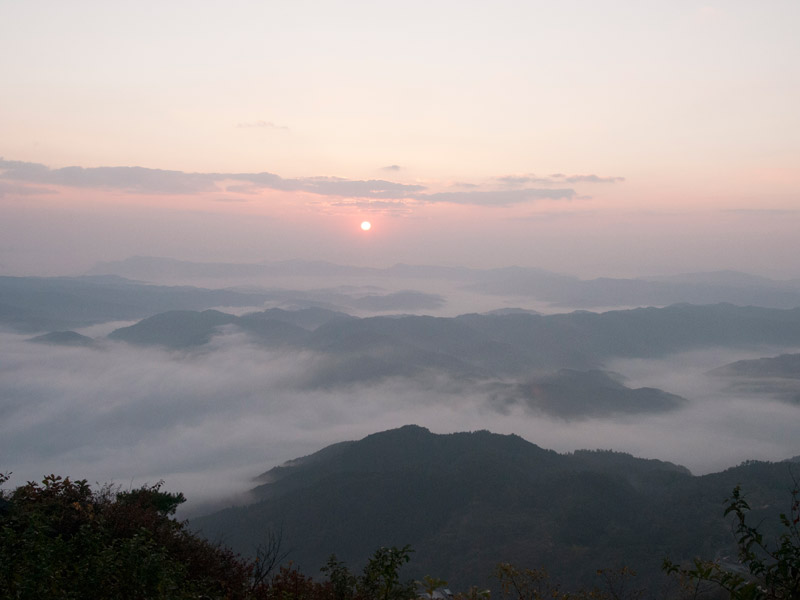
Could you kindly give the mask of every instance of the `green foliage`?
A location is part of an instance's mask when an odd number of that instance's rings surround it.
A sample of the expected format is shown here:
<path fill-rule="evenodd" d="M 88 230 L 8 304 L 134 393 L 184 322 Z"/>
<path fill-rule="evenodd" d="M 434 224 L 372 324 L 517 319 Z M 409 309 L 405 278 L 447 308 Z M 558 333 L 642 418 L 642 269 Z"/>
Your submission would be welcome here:
<path fill-rule="evenodd" d="M 411 547 L 380 548 L 369 560 L 360 578 L 353 575 L 334 555 L 323 569 L 330 581 L 316 582 L 289 564 L 274 570 L 287 555 L 281 551 L 281 535 L 270 535 L 258 551 L 255 561 L 248 561 L 189 532 L 183 524 L 171 518 L 184 496 L 162 491 L 163 482 L 124 492 L 106 486 L 94 492 L 86 481 L 49 475 L 39 483 L 30 482 L 10 492 L 0 489 L 0 598 L 30 599 L 51 598 L 74 600 L 86 598 L 132 600 L 154 599 L 301 600 L 408 600 L 414 597 L 413 583 L 401 583 L 399 569 L 410 560 Z M 0 487 L 8 481 L 8 475 L 0 473 Z"/>
<path fill-rule="evenodd" d="M 466 592 L 460 592 L 454 595 L 454 600 L 490 600 L 491 596 L 491 590 L 487 589 L 482 589 L 476 586 L 470 586 Z"/>
<path fill-rule="evenodd" d="M 414 551 L 407 545 L 399 549 L 395 547 L 388 548 L 384 547 L 378 549 L 369 560 L 359 581 L 357 586 L 362 595 L 379 600 L 405 600 L 414 597 L 414 582 L 400 583 L 399 568 L 410 560 L 410 554 Z"/>
<path fill-rule="evenodd" d="M 665 571 L 681 577 L 693 591 L 695 597 L 699 597 L 703 591 L 702 583 L 707 583 L 726 591 L 732 600 L 794 600 L 800 597 L 800 494 L 797 486 L 791 491 L 791 504 L 788 516 L 784 513 L 779 516 L 783 530 L 776 541 L 770 542 L 759 529 L 748 522 L 747 515 L 751 509 L 737 485 L 728 501 L 724 515 L 733 515 L 739 562 L 745 569 L 736 570 L 714 562 L 695 559 L 691 568 L 683 568 L 667 560 L 664 564 Z"/>
<path fill-rule="evenodd" d="M 505 599 L 509 600 L 637 600 L 643 597 L 645 591 L 630 586 L 635 573 L 626 567 L 614 570 L 599 570 L 596 574 L 602 577 L 603 589 L 596 587 L 574 591 L 564 591 L 559 584 L 552 581 L 544 569 L 527 569 L 521 570 L 509 563 L 501 563 L 496 567 L 494 575 L 500 582 L 502 593 Z"/>
<path fill-rule="evenodd" d="M 166 516 L 174 515 L 178 506 L 186 500 L 182 493 L 174 494 L 160 491 L 164 483 L 163 480 L 150 487 L 146 487 L 126 492 L 120 492 L 116 494 L 116 501 L 122 505 L 137 505 L 146 508 L 151 508 L 161 515 Z"/>
<path fill-rule="evenodd" d="M 343 561 L 339 561 L 335 555 L 331 555 L 321 570 L 328 578 L 327 584 L 330 600 L 408 600 L 415 597 L 415 585 L 413 581 L 401 582 L 399 572 L 401 567 L 410 560 L 410 554 L 414 551 L 407 545 L 401 548 L 393 547 L 389 548 L 383 547 L 378 549 L 369 560 L 361 576 L 354 576 Z"/>
<path fill-rule="evenodd" d="M 503 597 L 508 600 L 571 600 L 595 598 L 602 598 L 602 596 L 582 593 L 574 594 L 562 592 L 559 585 L 551 581 L 547 572 L 542 569 L 520 569 L 509 563 L 500 563 L 495 570 L 495 577 L 499 580 Z"/>
<path fill-rule="evenodd" d="M 333 600 L 352 600 L 354 596 L 357 579 L 350 571 L 344 562 L 338 560 L 335 554 L 330 556 L 325 566 L 321 568 L 321 571 L 326 574 L 332 589 Z"/>
<path fill-rule="evenodd" d="M 434 592 L 439 588 L 445 587 L 447 584 L 446 580 L 430 576 L 431 575 L 425 575 L 422 580 L 415 582 L 418 587 L 421 588 L 427 598 L 433 598 Z"/>
<path fill-rule="evenodd" d="M 53 598 L 177 599 L 188 598 L 244 598 L 253 592 L 251 577 L 252 566 L 226 550 L 194 536 L 182 524 L 170 518 L 184 496 L 161 491 L 162 483 L 127 492 L 118 492 L 107 486 L 94 493 L 85 480 L 74 481 L 50 474 L 39 483 L 30 482 L 0 496 L 3 503 L 0 512 L 0 597 L 24 599 Z M 0 475 L 0 486 L 8 480 L 8 475 Z"/>

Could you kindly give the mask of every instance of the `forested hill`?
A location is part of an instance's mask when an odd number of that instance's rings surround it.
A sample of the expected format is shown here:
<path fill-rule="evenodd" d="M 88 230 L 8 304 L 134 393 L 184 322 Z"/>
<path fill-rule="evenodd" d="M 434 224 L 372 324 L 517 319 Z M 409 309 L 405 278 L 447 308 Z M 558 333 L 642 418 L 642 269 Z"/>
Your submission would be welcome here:
<path fill-rule="evenodd" d="M 759 518 L 786 508 L 791 484 L 789 463 L 752 463 L 698 478 L 680 466 L 657 460 L 646 460 L 611 451 L 581 451 L 565 455 L 541 448 L 519 437 L 480 432 L 436 435 L 418 426 L 408 426 L 340 444 L 263 473 L 253 493 L 256 502 L 192 520 L 191 525 L 213 539 L 220 539 L 247 555 L 272 531 L 282 530 L 284 546 L 297 566 L 314 576 L 332 552 L 351 565 L 362 565 L 375 547 L 410 544 L 416 551 L 412 562 L 414 578 L 429 574 L 446 579 L 456 588 L 488 584 L 492 568 L 502 560 L 526 567 L 546 567 L 557 580 L 590 585 L 598 569 L 627 566 L 639 572 L 639 581 L 654 587 L 662 582 L 661 562 L 667 556 L 676 560 L 695 556 L 720 557 L 732 552 L 733 539 L 722 515 L 722 502 L 739 483 L 760 508 Z"/>
<path fill-rule="evenodd" d="M 492 315 L 468 314 L 453 318 L 416 316 L 353 318 L 339 312 L 317 309 L 313 324 L 304 323 L 308 311 L 284 311 L 273 309 L 237 317 L 216 311 L 174 311 L 153 316 L 132 326 L 116 330 L 111 337 L 131 343 L 183 348 L 205 344 L 225 325 L 231 325 L 246 332 L 263 345 L 335 353 L 341 356 L 356 354 L 374 361 L 387 353 L 392 361 L 416 356 L 422 363 L 454 369 L 463 368 L 478 374 L 485 372 L 516 372 L 538 366 L 584 368 L 593 366 L 610 357 L 654 357 L 680 351 L 718 346 L 800 345 L 800 308 L 784 310 L 722 304 L 698 306 L 681 304 L 662 308 L 645 308 L 594 313 L 581 311 L 552 315 L 514 314 Z"/>

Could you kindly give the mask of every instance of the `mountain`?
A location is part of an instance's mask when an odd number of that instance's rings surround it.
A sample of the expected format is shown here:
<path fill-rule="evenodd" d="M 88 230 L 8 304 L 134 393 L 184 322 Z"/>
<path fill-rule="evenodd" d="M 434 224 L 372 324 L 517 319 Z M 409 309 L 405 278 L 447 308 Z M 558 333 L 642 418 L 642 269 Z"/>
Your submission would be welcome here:
<path fill-rule="evenodd" d="M 516 384 L 494 392 L 493 402 L 507 405 L 521 404 L 531 409 L 568 419 L 599 417 L 608 417 L 619 414 L 633 414 L 674 410 L 688 403 L 685 398 L 654 388 L 630 388 L 625 386 L 618 374 L 600 370 L 581 371 L 570 369 L 562 369 L 556 373 L 537 377 L 521 384 Z"/>
<path fill-rule="evenodd" d="M 133 344 L 146 345 L 159 345 L 174 349 L 178 349 L 202 345 L 208 343 L 213 335 L 220 326 L 233 323 L 238 319 L 234 316 L 215 310 L 208 310 L 200 312 L 184 310 L 176 310 L 161 313 L 143 320 L 131 326 L 117 329 L 108 335 L 110 339 L 126 341 Z"/>
<path fill-rule="evenodd" d="M 205 345 L 225 326 L 232 326 L 251 335 L 253 339 L 267 346 L 288 346 L 299 348 L 310 336 L 310 331 L 332 321 L 349 320 L 350 316 L 339 312 L 316 308 L 289 311 L 273 308 L 265 311 L 246 314 L 240 317 L 215 310 L 208 310 L 200 312 L 183 310 L 160 313 L 127 327 L 117 329 L 109 334 L 108 338 L 138 345 L 155 345 L 175 349 L 185 349 Z"/>
<path fill-rule="evenodd" d="M 207 344 L 216 335 L 238 331 L 263 348 L 314 355 L 298 385 L 318 390 L 406 377 L 419 382 L 444 378 L 468 392 L 480 392 L 494 409 L 505 411 L 513 404 L 568 419 L 675 410 L 687 403 L 683 398 L 655 388 L 628 389 L 621 378 L 602 369 L 604 364 L 615 357 L 659 357 L 674 352 L 713 347 L 758 347 L 764 345 L 790 345 L 800 343 L 800 309 L 784 310 L 726 305 L 701 306 L 677 305 L 661 309 L 650 308 L 600 313 L 576 312 L 559 315 L 537 315 L 517 312 L 497 315 L 464 315 L 453 318 L 414 316 L 355 318 L 339 312 L 317 308 L 298 311 L 269 310 L 237 316 L 215 311 L 173 311 L 159 314 L 111 333 L 108 338 L 139 345 L 157 345 L 176 350 L 196 348 Z"/>
<path fill-rule="evenodd" d="M 778 281 L 731 271 L 706 273 L 694 273 L 668 277 L 614 278 L 602 277 L 588 280 L 556 275 L 551 273 L 523 269 L 506 273 L 505 277 L 495 271 L 492 277 L 483 277 L 468 286 L 472 290 L 488 294 L 533 298 L 560 306 L 579 308 L 626 306 L 664 306 L 677 303 L 708 304 L 726 302 L 741 305 L 753 305 L 780 308 L 794 308 L 800 306 L 800 287 L 793 281 Z"/>
<path fill-rule="evenodd" d="M 410 544 L 415 550 L 409 574 L 418 579 L 427 574 L 446 579 L 454 589 L 492 584 L 489 575 L 496 564 L 505 560 L 526 568 L 546 568 L 554 578 L 574 586 L 591 585 L 596 569 L 628 566 L 639 573 L 638 585 L 661 586 L 661 562 L 665 556 L 678 560 L 695 556 L 722 557 L 731 551 L 733 540 L 722 514 L 722 500 L 740 483 L 757 509 L 754 518 L 776 517 L 790 499 L 787 491 L 792 485 L 789 463 L 751 463 L 720 473 L 696 478 L 679 465 L 607 451 L 583 451 L 561 455 L 514 436 L 498 435 L 486 431 L 438 435 L 418 426 L 408 426 L 329 447 L 262 474 L 251 495 L 255 502 L 191 520 L 191 526 L 213 540 L 218 538 L 247 555 L 272 531 L 281 531 L 289 558 L 306 573 L 314 576 L 332 552 L 358 570 L 377 547 Z"/>
<path fill-rule="evenodd" d="M 154 316 L 133 326 L 115 331 L 111 337 L 133 343 L 160 344 L 175 348 L 206 343 L 221 325 L 231 324 L 255 334 L 255 322 L 280 321 L 297 325 L 296 336 L 285 335 L 283 341 L 296 344 L 296 348 L 326 353 L 345 361 L 389 361 L 402 374 L 428 366 L 471 371 L 475 377 L 508 375 L 527 376 L 532 370 L 566 368 L 588 370 L 600 367 L 606 360 L 616 357 L 660 357 L 671 353 L 718 346 L 743 348 L 764 345 L 800 345 L 800 309 L 785 310 L 720 304 L 707 306 L 675 305 L 664 308 L 647 308 L 594 313 L 583 311 L 553 315 L 539 315 L 520 313 L 493 315 L 470 314 L 452 318 L 420 316 L 353 318 L 338 312 L 317 310 L 314 323 L 319 325 L 306 335 L 301 331 L 304 314 L 289 318 L 290 311 L 253 313 L 242 318 L 217 312 L 213 318 L 205 313 L 190 316 L 189 311 L 176 311 Z"/>
<path fill-rule="evenodd" d="M 783 354 L 776 357 L 763 358 L 737 361 L 712 370 L 709 374 L 725 379 L 728 383 L 728 389 L 737 393 L 747 393 L 768 394 L 780 400 L 794 404 L 800 405 L 800 354 Z"/>
<path fill-rule="evenodd" d="M 344 281 L 378 283 L 403 281 L 449 283 L 482 294 L 527 298 L 561 307 L 582 308 L 649 306 L 665 306 L 677 303 L 710 304 L 723 302 L 779 308 L 800 308 L 800 284 L 796 281 L 781 281 L 734 271 L 691 273 L 660 277 L 618 278 L 602 277 L 588 280 L 535 268 L 511 267 L 488 269 L 397 264 L 387 268 L 354 267 L 319 261 L 283 261 L 256 263 L 203 263 L 153 257 L 134 257 L 119 261 L 100 263 L 91 269 L 90 275 L 111 274 L 154 282 L 196 281 L 265 282 L 290 278 L 313 278 L 321 281 L 335 279 L 339 285 Z"/>
<path fill-rule="evenodd" d="M 784 354 L 775 357 L 736 361 L 715 369 L 710 373 L 721 376 L 756 377 L 773 377 L 795 379 L 800 379 L 800 354 Z"/>
<path fill-rule="evenodd" d="M 261 306 L 268 297 L 265 293 L 228 290 L 213 290 L 184 286 L 154 286 L 113 276 L 37 278 L 0 276 L 0 325 L 22 332 L 31 332 L 80 327 L 106 321 L 139 319 L 168 310 L 201 310 L 217 306 Z"/>
<path fill-rule="evenodd" d="M 73 331 L 56 331 L 31 338 L 28 341 L 36 343 L 64 346 L 69 346 L 90 347 L 96 345 L 96 341 L 93 338 L 85 336 Z"/>

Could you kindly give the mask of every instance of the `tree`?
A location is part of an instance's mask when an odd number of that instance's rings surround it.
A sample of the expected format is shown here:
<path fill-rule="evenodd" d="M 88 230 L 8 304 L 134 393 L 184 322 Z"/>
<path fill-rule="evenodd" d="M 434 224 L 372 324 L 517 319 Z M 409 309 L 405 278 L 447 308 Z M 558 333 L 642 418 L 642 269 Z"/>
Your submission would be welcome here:
<path fill-rule="evenodd" d="M 344 562 L 338 560 L 334 553 L 329 558 L 327 563 L 320 570 L 327 575 L 332 590 L 333 600 L 352 600 L 355 594 L 355 587 L 358 579 L 352 574 Z"/>
<path fill-rule="evenodd" d="M 790 511 L 779 516 L 783 530 L 776 540 L 770 542 L 759 529 L 748 522 L 747 516 L 751 508 L 743 496 L 739 485 L 734 489 L 730 498 L 726 500 L 725 515 L 733 514 L 738 555 L 742 570 L 736 570 L 716 562 L 695 559 L 692 568 L 683 568 L 667 560 L 663 565 L 666 571 L 680 576 L 691 584 L 694 597 L 698 597 L 703 593 L 702 584 L 706 582 L 728 593 L 732 600 L 795 600 L 800 597 L 800 492 L 796 481 L 791 493 Z"/>
<path fill-rule="evenodd" d="M 245 598 L 252 593 L 252 565 L 226 549 L 193 535 L 183 524 L 171 518 L 184 496 L 161 491 L 162 482 L 123 493 L 107 485 L 94 492 L 85 480 L 74 481 L 50 474 L 39 483 L 30 482 L 10 492 L 0 492 L 0 598 L 136 598 Z M 8 476 L 0 474 L 0 486 L 8 480 Z"/>
<path fill-rule="evenodd" d="M 415 596 L 414 583 L 410 581 L 405 583 L 400 583 L 399 568 L 410 560 L 410 555 L 413 551 L 408 544 L 402 548 L 393 547 L 389 548 L 383 547 L 378 549 L 370 559 L 364 569 L 363 574 L 357 582 L 357 589 L 360 595 L 366 598 L 377 600 L 407 600 Z"/>

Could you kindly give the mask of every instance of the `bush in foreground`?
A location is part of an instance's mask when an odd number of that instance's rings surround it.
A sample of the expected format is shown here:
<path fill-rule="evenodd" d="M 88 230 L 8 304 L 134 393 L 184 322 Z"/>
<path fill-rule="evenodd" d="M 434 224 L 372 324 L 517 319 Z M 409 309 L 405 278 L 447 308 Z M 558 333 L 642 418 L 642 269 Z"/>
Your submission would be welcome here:
<path fill-rule="evenodd" d="M 224 548 L 212 544 L 194 535 L 172 517 L 184 496 L 161 491 L 161 483 L 127 492 L 119 492 L 107 486 L 93 492 L 85 480 L 74 481 L 51 474 L 40 483 L 30 482 L 10 492 L 0 492 L 0 598 L 165 598 L 245 598 L 255 593 L 252 577 L 253 565 Z M 0 486 L 9 476 L 0 475 Z"/>

